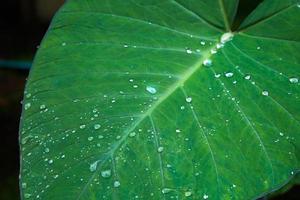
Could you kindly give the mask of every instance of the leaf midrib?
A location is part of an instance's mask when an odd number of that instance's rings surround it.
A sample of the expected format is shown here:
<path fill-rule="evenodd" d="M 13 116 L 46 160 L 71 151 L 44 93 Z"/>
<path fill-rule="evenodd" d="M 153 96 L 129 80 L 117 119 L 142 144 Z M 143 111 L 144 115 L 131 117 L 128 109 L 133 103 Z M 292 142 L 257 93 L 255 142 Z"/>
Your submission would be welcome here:
<path fill-rule="evenodd" d="M 217 49 L 217 43 L 210 48 L 205 52 L 204 52 L 202 57 L 192 66 L 183 74 L 181 78 L 169 87 L 165 92 L 153 105 L 150 109 L 141 116 L 141 118 L 136 121 L 132 127 L 127 130 L 125 135 L 120 139 L 118 143 L 122 144 L 124 140 L 128 137 L 129 133 L 135 129 L 142 121 L 152 114 L 153 110 L 154 111 L 178 89 L 182 86 L 183 86 L 185 82 L 189 80 L 190 76 L 191 78 L 195 72 L 200 69 L 204 61 L 204 60 L 209 59 L 214 55 L 209 52 L 213 49 Z M 110 150 L 114 152 L 118 147 L 117 147 Z M 118 146 L 120 145 L 115 145 Z"/>
<path fill-rule="evenodd" d="M 113 146 L 109 152 L 105 153 L 105 159 L 99 160 L 99 164 L 103 164 L 104 163 L 110 158 L 114 156 L 114 154 L 124 142 L 128 137 L 131 132 L 143 121 L 148 117 L 151 117 L 152 112 L 153 112 L 178 89 L 184 85 L 186 81 L 187 81 L 201 68 L 204 61 L 204 60 L 209 59 L 212 57 L 211 50 L 217 48 L 218 43 L 217 41 L 214 45 L 202 54 L 203 56 L 183 74 L 181 78 L 169 87 L 161 97 L 154 103 L 152 107 L 145 112 L 140 118 L 136 120 L 134 124 L 125 131 L 125 133 L 118 142 L 113 144 Z M 79 194 L 77 198 L 77 200 L 81 198 L 82 194 L 86 191 L 87 186 L 93 178 L 98 170 L 96 170 L 87 183 L 83 188 Z"/>

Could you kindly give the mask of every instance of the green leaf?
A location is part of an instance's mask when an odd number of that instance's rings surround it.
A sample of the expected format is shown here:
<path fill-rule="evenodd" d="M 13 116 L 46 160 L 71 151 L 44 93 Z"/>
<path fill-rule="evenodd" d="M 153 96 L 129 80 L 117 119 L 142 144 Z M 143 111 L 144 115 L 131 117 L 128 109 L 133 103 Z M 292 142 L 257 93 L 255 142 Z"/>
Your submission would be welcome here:
<path fill-rule="evenodd" d="M 285 185 L 299 171 L 300 123 L 299 77 L 300 73 L 300 7 L 296 0 L 266 0 L 254 10 L 237 31 L 230 32 L 238 4 L 238 0 L 113 0 L 69 0 L 56 15 L 38 52 L 26 87 L 20 132 L 21 160 L 21 197 L 27 199 L 82 199 L 256 199 Z"/>

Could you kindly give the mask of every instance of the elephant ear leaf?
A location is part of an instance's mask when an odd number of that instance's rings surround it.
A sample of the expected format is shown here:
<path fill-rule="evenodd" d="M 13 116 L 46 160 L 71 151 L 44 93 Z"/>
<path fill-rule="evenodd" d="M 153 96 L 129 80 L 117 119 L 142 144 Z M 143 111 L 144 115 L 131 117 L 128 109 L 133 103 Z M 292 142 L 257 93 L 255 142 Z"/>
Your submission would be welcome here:
<path fill-rule="evenodd" d="M 237 30 L 231 30 L 239 0 L 113 0 L 69 0 L 56 15 L 37 54 L 26 86 L 20 132 L 21 160 L 21 195 L 23 199 L 87 200 L 100 199 L 254 199 L 280 188 L 293 178 L 299 170 L 300 152 L 300 89 L 299 85 L 300 63 L 300 3 L 294 0 L 264 0 L 245 20 Z"/>

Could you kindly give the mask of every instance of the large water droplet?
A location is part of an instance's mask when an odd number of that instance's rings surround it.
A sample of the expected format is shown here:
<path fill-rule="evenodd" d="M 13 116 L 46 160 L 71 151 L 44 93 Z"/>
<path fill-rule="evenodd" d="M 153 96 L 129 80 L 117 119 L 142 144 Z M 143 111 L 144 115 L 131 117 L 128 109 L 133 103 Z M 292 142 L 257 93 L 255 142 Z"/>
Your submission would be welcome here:
<path fill-rule="evenodd" d="M 25 110 L 27 110 L 31 107 L 31 103 L 26 103 L 24 107 Z"/>
<path fill-rule="evenodd" d="M 298 83 L 299 82 L 298 78 L 292 77 L 294 78 L 290 78 L 289 81 L 292 83 Z"/>
<path fill-rule="evenodd" d="M 129 137 L 135 137 L 136 135 L 136 133 L 135 132 L 131 132 L 130 134 L 129 132 Z"/>
<path fill-rule="evenodd" d="M 186 100 L 186 102 L 191 103 L 192 102 L 192 98 L 191 97 L 187 97 Z"/>
<path fill-rule="evenodd" d="M 81 126 L 78 128 L 83 129 L 87 126 L 85 125 L 79 125 Z"/>
<path fill-rule="evenodd" d="M 251 76 L 250 75 L 246 75 L 244 78 L 247 80 L 250 80 L 251 78 Z"/>
<path fill-rule="evenodd" d="M 206 59 L 203 61 L 203 65 L 208 67 L 212 65 L 212 60 L 210 59 Z"/>
<path fill-rule="evenodd" d="M 94 127 L 95 130 L 99 129 L 101 126 L 100 124 L 95 124 Z"/>
<path fill-rule="evenodd" d="M 147 86 L 146 89 L 149 93 L 154 94 L 157 92 L 156 88 L 155 88 L 151 86 Z"/>
<path fill-rule="evenodd" d="M 225 76 L 228 78 L 232 77 L 234 74 L 232 72 L 228 72 L 224 74 L 226 75 Z"/>
<path fill-rule="evenodd" d="M 164 148 L 162 147 L 158 147 L 157 151 L 160 153 L 163 152 Z"/>
<path fill-rule="evenodd" d="M 234 36 L 233 33 L 229 32 L 226 33 L 224 33 L 221 37 L 221 41 L 220 39 L 221 43 L 223 43 L 224 44 L 229 41 L 232 40 L 233 36 Z"/>
<path fill-rule="evenodd" d="M 104 178 L 109 178 L 111 175 L 111 170 L 109 169 L 107 170 L 105 170 L 101 171 L 101 176 Z"/>
<path fill-rule="evenodd" d="M 27 186 L 27 185 L 24 181 L 24 183 L 22 183 L 22 187 L 24 190 Z"/>
<path fill-rule="evenodd" d="M 114 184 L 115 189 L 116 188 L 120 186 L 120 182 L 119 181 L 115 181 Z"/>
<path fill-rule="evenodd" d="M 98 161 L 95 162 L 91 164 L 90 165 L 90 171 L 92 172 L 96 171 L 98 163 Z"/>
<path fill-rule="evenodd" d="M 269 96 L 269 92 L 267 91 L 263 91 L 262 94 L 264 96 Z"/>
<path fill-rule="evenodd" d="M 192 192 L 190 191 L 186 191 L 185 194 L 186 197 L 190 197 L 192 194 Z"/>
<path fill-rule="evenodd" d="M 166 194 L 172 191 L 171 190 L 170 188 L 163 188 L 162 191 L 163 194 Z"/>
<path fill-rule="evenodd" d="M 208 195 L 204 194 L 203 197 L 203 199 L 208 199 L 210 197 Z"/>
<path fill-rule="evenodd" d="M 44 104 L 40 106 L 41 111 L 42 110 L 46 108 L 46 106 Z"/>
<path fill-rule="evenodd" d="M 192 50 L 188 49 L 186 49 L 186 51 L 188 54 L 192 54 Z"/>

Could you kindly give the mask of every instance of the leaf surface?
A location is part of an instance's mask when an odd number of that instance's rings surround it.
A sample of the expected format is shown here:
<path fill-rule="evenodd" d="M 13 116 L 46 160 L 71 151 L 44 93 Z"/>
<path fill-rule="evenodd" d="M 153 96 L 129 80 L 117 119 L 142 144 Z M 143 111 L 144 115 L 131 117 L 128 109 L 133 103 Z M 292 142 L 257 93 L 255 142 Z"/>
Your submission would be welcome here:
<path fill-rule="evenodd" d="M 296 1 L 265 0 L 244 22 L 237 32 L 229 33 L 239 1 L 229 0 L 133 0 L 129 1 L 119 0 L 70 0 L 56 15 L 38 52 L 26 87 L 20 132 L 22 197 L 28 199 L 173 199 L 255 199 L 285 185 L 299 171 L 299 147 L 300 117 L 299 102 L 300 46 L 300 9 Z"/>

